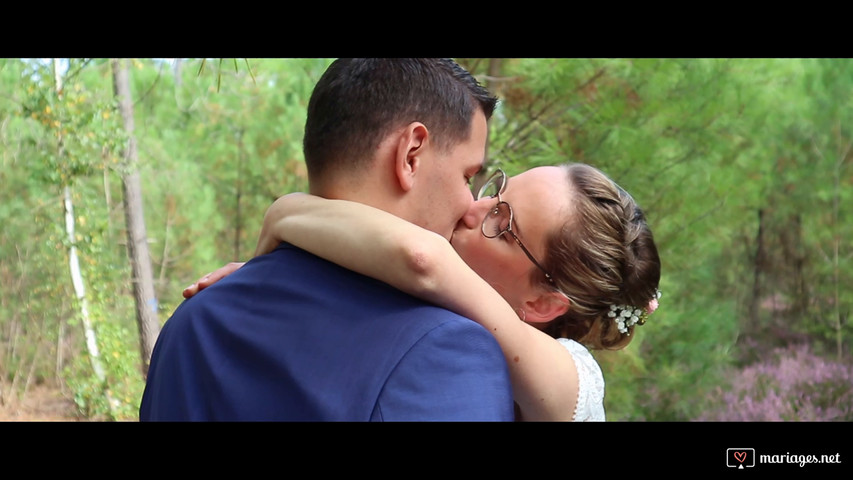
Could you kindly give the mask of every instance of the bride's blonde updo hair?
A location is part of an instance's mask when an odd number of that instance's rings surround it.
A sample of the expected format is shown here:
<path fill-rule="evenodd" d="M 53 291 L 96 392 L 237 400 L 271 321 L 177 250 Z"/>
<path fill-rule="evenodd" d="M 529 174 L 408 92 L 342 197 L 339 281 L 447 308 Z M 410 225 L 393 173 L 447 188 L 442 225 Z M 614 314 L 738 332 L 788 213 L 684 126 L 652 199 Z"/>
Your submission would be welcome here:
<path fill-rule="evenodd" d="M 626 333 L 619 332 L 616 320 L 608 315 L 612 305 L 626 305 L 645 309 L 657 296 L 660 273 L 660 261 L 654 239 L 643 212 L 631 196 L 601 171 L 589 165 L 576 163 L 563 166 L 571 188 L 570 209 L 567 221 L 546 240 L 547 255 L 543 263 L 552 276 L 556 287 L 568 296 L 571 302 L 568 312 L 548 324 L 543 330 L 555 338 L 563 337 L 572 339 L 593 349 L 619 350 L 630 343 L 635 326 L 629 326 Z"/>

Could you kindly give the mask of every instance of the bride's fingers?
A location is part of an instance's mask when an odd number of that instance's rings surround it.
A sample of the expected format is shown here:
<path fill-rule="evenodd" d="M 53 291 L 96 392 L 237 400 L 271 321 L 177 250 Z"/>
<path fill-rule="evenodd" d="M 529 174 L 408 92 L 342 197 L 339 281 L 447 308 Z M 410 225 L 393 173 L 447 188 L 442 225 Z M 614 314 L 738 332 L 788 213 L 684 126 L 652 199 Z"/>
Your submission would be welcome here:
<path fill-rule="evenodd" d="M 217 282 L 242 266 L 246 262 L 231 262 L 202 277 L 196 282 L 185 288 L 182 293 L 185 298 L 190 298 L 202 290 Z"/>
<path fill-rule="evenodd" d="M 195 295 L 199 291 L 198 284 L 194 283 L 184 289 L 182 293 L 183 297 L 186 299 L 188 299 Z"/>

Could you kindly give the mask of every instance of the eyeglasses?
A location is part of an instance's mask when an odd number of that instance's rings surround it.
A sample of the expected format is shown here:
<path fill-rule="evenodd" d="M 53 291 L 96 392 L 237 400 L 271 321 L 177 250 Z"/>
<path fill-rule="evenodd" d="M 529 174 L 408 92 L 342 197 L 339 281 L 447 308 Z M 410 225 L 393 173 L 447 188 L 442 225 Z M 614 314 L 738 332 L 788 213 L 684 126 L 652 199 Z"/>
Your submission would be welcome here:
<path fill-rule="evenodd" d="M 548 281 L 553 284 L 554 282 L 551 276 L 541 265 L 524 245 L 516 234 L 512 231 L 513 215 L 513 211 L 510 205 L 501 199 L 501 193 L 506 189 L 506 174 L 502 169 L 498 169 L 486 182 L 481 188 L 476 198 L 479 200 L 487 196 L 497 198 L 498 202 L 486 215 L 481 226 L 481 231 L 486 238 L 496 238 L 508 232 L 533 264 L 541 270 L 545 275 Z"/>

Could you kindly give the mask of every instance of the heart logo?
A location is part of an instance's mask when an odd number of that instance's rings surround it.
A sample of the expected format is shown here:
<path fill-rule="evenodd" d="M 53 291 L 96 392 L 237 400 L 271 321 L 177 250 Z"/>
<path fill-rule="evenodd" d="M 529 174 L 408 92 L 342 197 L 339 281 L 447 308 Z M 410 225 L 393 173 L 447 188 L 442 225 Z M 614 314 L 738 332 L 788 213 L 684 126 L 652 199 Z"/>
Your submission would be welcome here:
<path fill-rule="evenodd" d="M 747 456 L 746 452 L 734 452 L 734 455 L 735 459 L 742 463 L 746 460 L 746 456 Z"/>

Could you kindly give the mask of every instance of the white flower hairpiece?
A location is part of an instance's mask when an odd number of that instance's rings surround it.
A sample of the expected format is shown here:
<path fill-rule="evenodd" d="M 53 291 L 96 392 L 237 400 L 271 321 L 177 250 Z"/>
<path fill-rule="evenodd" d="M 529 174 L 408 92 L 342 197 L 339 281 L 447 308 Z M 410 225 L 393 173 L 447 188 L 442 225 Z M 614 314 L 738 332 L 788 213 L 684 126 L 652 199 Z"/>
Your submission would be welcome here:
<path fill-rule="evenodd" d="M 648 317 L 658 308 L 658 300 L 661 296 L 661 292 L 656 289 L 655 296 L 649 302 L 647 306 L 643 307 L 638 307 L 626 305 L 611 305 L 608 313 L 608 317 L 614 318 L 618 329 L 621 333 L 629 335 L 628 328 L 636 324 L 643 325 Z"/>

